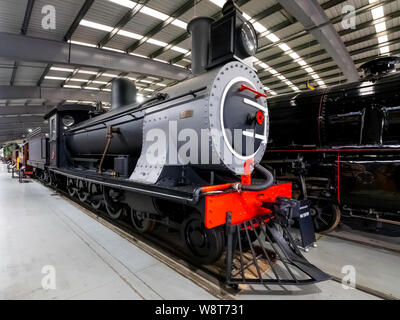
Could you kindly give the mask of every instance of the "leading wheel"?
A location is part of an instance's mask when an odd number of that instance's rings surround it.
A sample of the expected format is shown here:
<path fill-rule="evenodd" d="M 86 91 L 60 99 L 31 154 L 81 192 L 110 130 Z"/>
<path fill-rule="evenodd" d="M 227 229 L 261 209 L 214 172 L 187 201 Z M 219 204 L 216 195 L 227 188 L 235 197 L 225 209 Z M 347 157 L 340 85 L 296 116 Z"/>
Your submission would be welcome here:
<path fill-rule="evenodd" d="M 336 205 L 327 200 L 319 200 L 316 204 L 311 204 L 310 208 L 310 212 L 314 223 L 314 228 L 316 232 L 323 233 L 327 233 L 332 231 L 336 228 L 340 221 L 341 214 L 340 212 L 340 208 Z"/>
<path fill-rule="evenodd" d="M 191 252 L 196 263 L 205 265 L 214 263 L 220 258 L 223 252 L 225 243 L 223 230 L 219 229 L 206 229 L 200 215 L 198 214 L 192 214 L 183 221 L 181 229 L 181 236 L 187 249 Z"/>
<path fill-rule="evenodd" d="M 142 233 L 146 233 L 151 232 L 154 228 L 155 224 L 154 220 L 149 219 L 148 214 L 144 212 L 139 212 L 132 209 L 131 210 L 131 221 L 133 226 L 138 232 Z"/>

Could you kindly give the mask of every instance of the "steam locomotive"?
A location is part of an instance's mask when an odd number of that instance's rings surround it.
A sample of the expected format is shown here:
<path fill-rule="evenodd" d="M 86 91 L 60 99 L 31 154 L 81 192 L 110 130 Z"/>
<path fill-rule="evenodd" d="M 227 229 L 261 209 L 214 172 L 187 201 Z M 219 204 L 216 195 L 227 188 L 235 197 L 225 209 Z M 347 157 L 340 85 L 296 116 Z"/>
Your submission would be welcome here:
<path fill-rule="evenodd" d="M 110 111 L 99 115 L 93 107 L 80 105 L 60 105 L 45 116 L 49 123 L 49 138 L 42 131 L 29 136 L 29 163 L 37 176 L 52 185 L 66 190 L 81 201 L 89 203 L 96 209 L 104 205 L 110 218 L 115 219 L 128 216 L 138 232 L 150 232 L 158 222 L 179 230 L 184 243 L 196 263 L 211 264 L 225 254 L 229 284 L 253 282 L 288 284 L 306 284 L 325 280 L 329 277 L 307 261 L 302 255 L 288 230 L 293 221 L 309 216 L 307 204 L 293 200 L 291 183 L 274 184 L 273 175 L 259 164 L 265 154 L 269 128 L 269 119 L 266 99 L 262 85 L 254 69 L 243 61 L 254 55 L 257 49 L 257 36 L 253 27 L 242 15 L 231 0 L 222 8 L 222 18 L 216 21 L 208 17 L 198 17 L 189 22 L 188 29 L 192 37 L 192 77 L 141 103 L 136 102 L 136 87 L 126 79 L 115 79 L 112 85 L 112 106 Z M 254 279 L 246 279 L 242 240 L 246 242 L 252 253 L 252 264 L 261 256 L 271 263 L 269 250 L 275 251 L 289 274 L 289 280 L 282 280 L 274 269 L 276 279 L 262 279 L 261 273 Z M 257 240 L 264 254 L 256 254 L 252 245 Z M 238 256 L 242 263 L 239 269 L 233 261 Z M 252 179 L 252 171 L 257 172 L 261 179 Z M 292 272 L 290 268 L 296 268 L 299 273 Z"/>
<path fill-rule="evenodd" d="M 278 180 L 294 182 L 296 198 L 311 200 L 311 211 L 317 231 L 331 231 L 338 225 L 341 215 L 399 225 L 400 202 L 400 74 L 395 68 L 400 59 L 396 57 L 384 57 L 369 62 L 360 67 L 366 75 L 361 81 L 337 86 L 326 89 L 285 95 L 269 99 L 270 121 L 270 139 L 263 163 L 267 167 L 275 171 Z"/>

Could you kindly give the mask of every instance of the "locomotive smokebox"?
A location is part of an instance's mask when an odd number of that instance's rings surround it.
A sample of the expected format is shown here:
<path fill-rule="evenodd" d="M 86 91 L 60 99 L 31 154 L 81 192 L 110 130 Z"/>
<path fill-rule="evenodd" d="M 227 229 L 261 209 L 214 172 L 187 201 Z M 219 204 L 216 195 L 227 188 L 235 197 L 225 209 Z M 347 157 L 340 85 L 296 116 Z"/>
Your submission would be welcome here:
<path fill-rule="evenodd" d="M 209 49 L 210 37 L 211 25 L 214 21 L 214 19 L 209 17 L 197 17 L 190 21 L 187 30 L 191 34 L 192 40 L 192 71 L 193 75 L 197 75 L 202 73 L 206 71 L 206 68 L 209 62 Z"/>
<path fill-rule="evenodd" d="M 112 110 L 135 103 L 136 101 L 137 93 L 136 86 L 132 82 L 127 79 L 120 78 L 112 81 L 112 101 L 111 110 Z"/>

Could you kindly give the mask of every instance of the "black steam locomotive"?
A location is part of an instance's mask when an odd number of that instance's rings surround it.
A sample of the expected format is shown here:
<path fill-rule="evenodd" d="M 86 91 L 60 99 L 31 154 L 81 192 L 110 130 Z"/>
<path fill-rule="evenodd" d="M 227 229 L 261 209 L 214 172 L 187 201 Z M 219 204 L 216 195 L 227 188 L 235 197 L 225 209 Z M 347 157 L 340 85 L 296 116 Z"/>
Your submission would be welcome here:
<path fill-rule="evenodd" d="M 164 91 L 142 103 L 136 103 L 136 87 L 126 79 L 116 79 L 112 85 L 112 106 L 110 111 L 97 116 L 92 107 L 72 105 L 59 106 L 46 115 L 50 129 L 49 137 L 39 133 L 30 138 L 30 163 L 37 176 L 54 186 L 68 190 L 69 194 L 89 203 L 96 209 L 104 205 L 110 218 L 117 219 L 123 216 L 130 216 L 133 225 L 138 232 L 149 232 L 159 222 L 180 230 L 183 241 L 195 261 L 204 264 L 213 263 L 226 253 L 228 283 L 257 282 L 287 284 L 303 284 L 329 279 L 326 275 L 307 261 L 298 249 L 288 230 L 293 221 L 309 217 L 307 204 L 292 199 L 292 183 L 274 184 L 273 175 L 259 164 L 264 155 L 268 138 L 269 124 L 266 100 L 262 85 L 254 69 L 242 61 L 254 55 L 257 49 L 257 37 L 253 26 L 245 20 L 231 0 L 222 9 L 223 17 L 217 21 L 208 17 L 197 17 L 189 23 L 188 30 L 192 36 L 192 77 Z M 247 280 L 244 274 L 249 264 L 244 263 L 245 242 L 251 249 L 252 257 L 250 264 L 262 257 L 271 263 L 270 249 L 279 257 L 290 279 L 282 279 L 282 273 L 275 270 L 272 278 L 264 279 L 261 273 L 255 279 Z M 256 254 L 252 244 L 256 240 L 263 250 Z M 259 180 L 251 179 L 253 169 L 263 178 Z M 240 268 L 234 263 L 235 257 L 241 261 Z M 295 274 L 290 268 L 298 268 Z M 298 272 L 304 273 L 301 279 Z"/>
<path fill-rule="evenodd" d="M 400 201 L 400 75 L 395 68 L 400 59 L 395 57 L 385 57 L 372 61 L 361 66 L 365 73 L 364 79 L 359 82 L 341 85 L 326 89 L 280 96 L 269 100 L 270 120 L 270 139 L 263 163 L 267 167 L 275 170 L 278 180 L 293 181 L 298 198 L 310 200 L 316 231 L 329 231 L 334 229 L 340 221 L 341 215 L 360 218 L 399 225 Z"/>

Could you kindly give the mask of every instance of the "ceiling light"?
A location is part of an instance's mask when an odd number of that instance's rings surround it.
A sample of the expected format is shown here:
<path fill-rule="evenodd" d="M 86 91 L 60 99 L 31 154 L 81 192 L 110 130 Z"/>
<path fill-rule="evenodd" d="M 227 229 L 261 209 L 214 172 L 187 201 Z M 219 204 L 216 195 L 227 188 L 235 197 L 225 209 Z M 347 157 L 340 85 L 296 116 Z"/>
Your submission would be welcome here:
<path fill-rule="evenodd" d="M 389 46 L 385 46 L 385 47 L 380 48 L 380 53 L 383 54 L 389 53 L 390 49 L 389 50 Z"/>
<path fill-rule="evenodd" d="M 110 32 L 114 29 L 110 26 L 108 26 L 94 22 L 83 19 L 80 21 L 80 25 L 92 28 L 99 30 L 106 31 L 106 32 Z"/>
<path fill-rule="evenodd" d="M 287 44 L 283 43 L 284 44 L 280 44 L 279 47 L 281 50 L 286 52 L 287 51 L 291 50 L 291 49 Z"/>
<path fill-rule="evenodd" d="M 138 80 L 141 82 L 145 83 L 152 84 L 152 81 L 144 80 Z"/>
<path fill-rule="evenodd" d="M 68 78 L 63 77 L 47 76 L 45 76 L 45 79 L 50 80 L 58 80 L 63 81 L 67 79 Z"/>
<path fill-rule="evenodd" d="M 109 1 L 131 9 L 135 7 L 136 5 L 136 3 L 132 1 L 128 0 L 107 0 Z"/>
<path fill-rule="evenodd" d="M 118 77 L 118 75 L 106 73 L 103 73 L 102 76 L 106 77 L 110 77 L 114 78 Z"/>
<path fill-rule="evenodd" d="M 322 86 L 326 84 L 321 80 L 317 82 L 318 84 L 318 85 Z"/>
<path fill-rule="evenodd" d="M 99 72 L 84 70 L 78 70 L 78 73 L 87 74 L 93 75 L 97 75 L 98 73 Z"/>
<path fill-rule="evenodd" d="M 300 60 L 296 62 L 301 66 L 306 66 L 307 64 L 304 60 Z"/>
<path fill-rule="evenodd" d="M 167 87 L 167 85 L 162 83 L 156 83 L 157 86 L 166 87 Z"/>
<path fill-rule="evenodd" d="M 143 58 L 146 58 L 147 60 L 148 57 L 144 55 L 133 53 L 128 53 L 131 55 Z"/>
<path fill-rule="evenodd" d="M 144 37 L 140 35 L 135 33 L 123 30 L 120 30 L 116 33 L 119 35 L 127 37 L 138 40 L 140 40 Z"/>
<path fill-rule="evenodd" d="M 308 68 L 305 68 L 305 70 L 307 73 L 311 73 L 315 71 L 310 67 L 306 67 Z"/>
<path fill-rule="evenodd" d="M 293 59 L 295 60 L 301 57 L 296 53 L 294 52 L 292 53 L 289 54 L 289 56 Z"/>
<path fill-rule="evenodd" d="M 84 87 L 84 89 L 91 90 L 101 90 L 99 88 L 91 87 Z"/>
<path fill-rule="evenodd" d="M 388 41 L 388 37 L 389 36 L 386 35 L 378 37 L 378 43 L 380 44 Z"/>
<path fill-rule="evenodd" d="M 315 74 L 311 76 L 313 77 L 311 78 L 315 79 L 319 79 L 319 76 L 316 74 Z"/>
<path fill-rule="evenodd" d="M 376 33 L 380 33 L 381 32 L 386 31 L 386 24 L 387 23 L 383 22 L 375 25 Z"/>
<path fill-rule="evenodd" d="M 267 71 L 274 75 L 279 73 L 274 69 L 272 68 L 268 70 Z"/>
<path fill-rule="evenodd" d="M 81 87 L 79 86 L 69 85 L 65 85 L 62 87 L 67 88 L 72 88 L 81 89 Z"/>
<path fill-rule="evenodd" d="M 254 29 L 258 32 L 261 33 L 266 32 L 267 30 L 267 28 L 266 28 L 258 22 L 257 22 L 253 24 Z"/>
<path fill-rule="evenodd" d="M 126 53 L 122 50 L 117 49 L 113 48 L 107 47 L 102 47 L 102 49 L 109 50 L 109 51 L 113 51 L 121 53 Z"/>
<path fill-rule="evenodd" d="M 213 3 L 219 7 L 221 7 L 221 9 L 224 5 L 226 1 L 227 0 L 208 0 Z"/>
<path fill-rule="evenodd" d="M 290 81 L 285 81 L 285 83 L 289 86 L 290 86 L 294 84 Z"/>
<path fill-rule="evenodd" d="M 161 59 L 154 58 L 153 60 L 156 61 L 167 64 L 169 64 L 169 62 Z"/>
<path fill-rule="evenodd" d="M 164 21 L 168 19 L 169 17 L 169 16 L 159 11 L 152 9 L 148 7 L 144 6 L 140 11 L 142 13 L 153 17 L 160 20 Z"/>
<path fill-rule="evenodd" d="M 278 78 L 283 81 L 283 80 L 287 80 L 285 79 L 287 78 L 281 75 L 278 75 Z"/>
<path fill-rule="evenodd" d="M 94 44 L 92 44 L 84 42 L 69 40 L 68 42 L 72 44 L 80 45 L 85 46 L 92 47 L 96 47 L 96 45 Z"/>
<path fill-rule="evenodd" d="M 56 67 L 51 67 L 50 70 L 55 71 L 69 72 L 73 72 L 75 70 L 73 69 L 66 68 Z"/>
<path fill-rule="evenodd" d="M 91 82 L 98 84 L 104 84 L 102 85 L 109 83 L 107 82 L 103 81 L 99 81 L 95 80 Z"/>
<path fill-rule="evenodd" d="M 266 63 L 263 62 L 259 64 L 261 68 L 266 69 L 270 68 L 269 67 Z"/>
<path fill-rule="evenodd" d="M 147 41 L 147 42 L 158 46 L 165 47 L 169 44 L 166 43 L 152 38 L 149 38 Z"/>
<path fill-rule="evenodd" d="M 186 30 L 187 28 L 187 23 L 185 23 L 185 22 L 178 19 L 174 19 L 176 20 L 172 21 L 172 24 L 176 26 Z"/>
<path fill-rule="evenodd" d="M 278 94 L 274 91 L 270 91 L 269 93 L 275 96 Z"/>
<path fill-rule="evenodd" d="M 175 46 L 174 45 L 171 49 L 178 52 L 182 53 L 186 53 L 189 51 L 187 50 L 186 49 Z"/>
<path fill-rule="evenodd" d="M 268 39 L 272 42 L 274 43 L 280 41 L 280 40 L 275 34 L 271 33 L 272 34 L 269 34 L 265 37 Z"/>
<path fill-rule="evenodd" d="M 83 82 L 87 82 L 90 80 L 75 78 L 71 78 L 73 79 L 69 79 L 69 81 Z"/>
<path fill-rule="evenodd" d="M 384 16 L 384 10 L 383 6 L 381 6 L 376 8 L 375 8 L 371 10 L 372 15 L 374 20 L 381 18 Z"/>
<path fill-rule="evenodd" d="M 247 20 L 248 20 L 248 21 L 252 19 L 252 17 L 245 13 L 243 13 L 243 17 Z"/>

